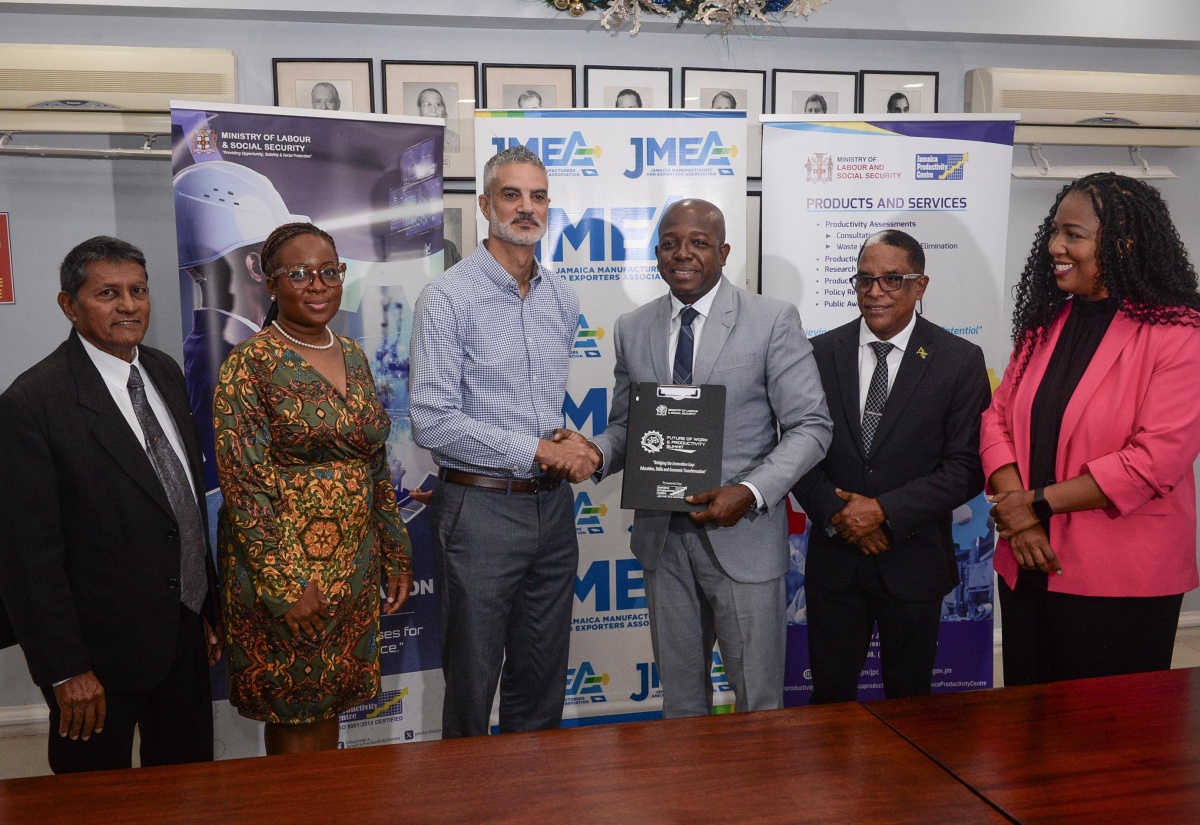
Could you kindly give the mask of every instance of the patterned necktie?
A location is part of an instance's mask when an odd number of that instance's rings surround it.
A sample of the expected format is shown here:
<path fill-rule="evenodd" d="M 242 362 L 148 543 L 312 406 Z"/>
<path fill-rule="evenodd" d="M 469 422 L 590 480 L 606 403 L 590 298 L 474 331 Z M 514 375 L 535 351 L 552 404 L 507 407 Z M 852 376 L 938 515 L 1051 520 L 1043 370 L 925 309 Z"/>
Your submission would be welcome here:
<path fill-rule="evenodd" d="M 692 324 L 694 320 L 699 314 L 697 310 L 688 305 L 681 313 L 681 325 L 675 354 L 673 370 L 673 380 L 675 384 L 690 384 L 692 380 L 692 374 L 694 339 Z"/>
<path fill-rule="evenodd" d="M 862 432 L 864 451 L 869 454 L 873 439 L 882 416 L 888 393 L 888 371 L 887 356 L 895 346 L 886 342 L 869 342 L 876 356 L 876 363 L 867 394 L 862 421 Z"/>
<path fill-rule="evenodd" d="M 150 406 L 144 388 L 144 382 L 136 366 L 131 365 L 127 386 L 136 416 L 146 440 L 147 450 L 157 475 L 166 493 L 180 529 L 181 549 L 181 601 L 192 612 L 199 613 L 207 591 L 207 580 L 204 561 L 206 547 L 199 507 L 185 468 L 169 442 L 161 425 Z"/>

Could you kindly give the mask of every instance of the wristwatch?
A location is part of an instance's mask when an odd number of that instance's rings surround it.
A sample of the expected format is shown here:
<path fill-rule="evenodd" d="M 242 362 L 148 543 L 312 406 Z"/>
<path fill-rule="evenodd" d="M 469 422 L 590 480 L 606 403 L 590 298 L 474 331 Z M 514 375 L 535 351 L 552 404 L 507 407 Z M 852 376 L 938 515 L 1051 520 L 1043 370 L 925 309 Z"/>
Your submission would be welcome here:
<path fill-rule="evenodd" d="M 1053 506 L 1045 499 L 1044 492 L 1044 488 L 1037 488 L 1034 492 L 1033 500 L 1031 505 L 1033 513 L 1038 520 L 1042 522 L 1048 522 L 1054 514 Z"/>

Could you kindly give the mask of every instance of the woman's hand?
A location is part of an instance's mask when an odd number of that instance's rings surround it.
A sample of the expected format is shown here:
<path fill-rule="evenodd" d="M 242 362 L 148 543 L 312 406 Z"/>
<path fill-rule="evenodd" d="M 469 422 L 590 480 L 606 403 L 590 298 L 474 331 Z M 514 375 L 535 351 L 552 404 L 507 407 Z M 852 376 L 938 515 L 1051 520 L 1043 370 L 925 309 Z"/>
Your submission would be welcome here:
<path fill-rule="evenodd" d="M 1056 554 L 1050 546 L 1047 535 L 1041 525 L 1035 519 L 1035 525 L 1012 535 L 1009 539 L 1010 549 L 1019 567 L 1026 570 L 1039 570 L 1045 573 L 1053 572 L 1057 575 L 1062 575 L 1062 569 Z"/>
<path fill-rule="evenodd" d="M 1032 511 L 1033 492 L 1023 490 L 1005 492 L 997 492 L 987 498 L 993 504 L 990 513 L 995 522 L 1001 538 L 1009 541 L 1014 535 L 1041 523 Z"/>
<path fill-rule="evenodd" d="M 385 602 L 382 609 L 385 615 L 394 615 L 405 602 L 410 592 L 412 583 L 412 571 L 406 571 L 398 574 L 392 574 L 387 576 L 387 590 Z"/>
<path fill-rule="evenodd" d="M 283 616 L 295 640 L 306 637 L 314 641 L 321 639 L 325 622 L 332 618 L 328 607 L 330 600 L 324 595 L 316 582 L 310 581 L 305 588 L 301 597 Z"/>

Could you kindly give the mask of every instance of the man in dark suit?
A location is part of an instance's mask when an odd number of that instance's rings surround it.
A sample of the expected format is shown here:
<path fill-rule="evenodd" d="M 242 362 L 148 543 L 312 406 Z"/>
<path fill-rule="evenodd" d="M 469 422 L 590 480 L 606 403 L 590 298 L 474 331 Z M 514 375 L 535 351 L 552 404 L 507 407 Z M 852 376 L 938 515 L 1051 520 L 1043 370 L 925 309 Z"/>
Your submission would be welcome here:
<path fill-rule="evenodd" d="M 116 238 L 97 237 L 78 245 L 61 264 L 58 304 L 75 329 L 56 351 L 16 379 L 0 398 L 0 520 L 5 534 L 0 546 L 0 591 L 34 681 L 41 687 L 50 709 L 49 765 L 57 773 L 129 767 L 135 726 L 140 731 L 142 765 L 212 760 L 213 733 L 208 667 L 221 653 L 215 626 L 215 576 L 207 544 L 202 461 L 183 376 L 177 364 L 165 353 L 140 345 L 149 321 L 149 295 L 144 255 Z"/>
<path fill-rule="evenodd" d="M 982 350 L 913 313 L 928 284 L 922 246 L 905 232 L 886 230 L 868 237 L 860 251 L 857 274 L 852 278 L 862 318 L 813 339 L 812 344 L 834 424 L 832 445 L 822 462 L 798 481 L 793 492 L 813 523 L 806 564 L 807 621 L 814 704 L 855 700 L 873 629 L 878 624 L 884 692 L 888 698 L 930 694 L 942 600 L 958 581 L 950 513 L 980 492 L 984 483 L 978 449 L 980 418 L 991 397 Z"/>
<path fill-rule="evenodd" d="M 743 291 L 722 276 L 728 251 L 724 214 L 714 205 L 696 198 L 673 203 L 662 214 L 656 251 L 659 272 L 671 292 L 619 318 L 615 328 L 615 385 L 608 429 L 593 440 L 602 460 L 599 476 L 606 477 L 624 469 L 631 387 L 634 382 L 725 385 L 726 401 L 720 486 L 688 497 L 689 502 L 707 506 L 694 514 L 638 509 L 634 519 L 630 548 L 643 567 L 653 647 L 663 689 L 663 714 L 667 718 L 708 714 L 712 708 L 711 666 L 714 641 L 718 642 L 739 711 L 782 708 L 786 651 L 787 492 L 796 479 L 817 464 L 830 440 L 831 424 L 809 344 L 795 306 Z"/>

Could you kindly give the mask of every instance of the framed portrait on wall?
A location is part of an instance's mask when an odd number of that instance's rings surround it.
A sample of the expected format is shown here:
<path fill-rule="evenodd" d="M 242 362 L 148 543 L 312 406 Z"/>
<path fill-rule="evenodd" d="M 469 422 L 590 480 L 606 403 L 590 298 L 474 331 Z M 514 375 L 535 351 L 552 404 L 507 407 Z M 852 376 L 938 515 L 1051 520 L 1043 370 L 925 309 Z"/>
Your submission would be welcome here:
<path fill-rule="evenodd" d="M 443 213 L 445 269 L 449 268 L 474 252 L 477 246 L 479 237 L 477 220 L 478 210 L 477 196 L 474 192 L 455 192 L 444 192 L 443 199 Z"/>
<path fill-rule="evenodd" d="M 575 67 L 502 64 L 483 64 L 483 108 L 499 109 L 574 108 L 576 104 L 575 89 Z"/>
<path fill-rule="evenodd" d="M 273 58 L 273 65 L 275 106 L 366 113 L 374 113 L 373 61 L 369 59 L 323 59 Z"/>
<path fill-rule="evenodd" d="M 854 114 L 856 110 L 858 72 L 824 72 L 774 69 L 772 73 L 773 97 L 773 114 Z"/>
<path fill-rule="evenodd" d="M 741 110 L 747 111 L 748 125 L 748 145 L 747 173 L 750 178 L 761 178 L 761 159 L 762 125 L 758 118 L 764 111 L 766 71 L 751 71 L 687 68 L 682 68 L 683 104 L 684 109 Z"/>
<path fill-rule="evenodd" d="M 474 120 L 478 83 L 478 64 L 469 62 L 438 63 L 418 61 L 386 61 L 382 62 L 383 82 L 383 112 L 389 114 L 444 118 L 446 122 L 443 151 L 444 176 L 449 179 L 475 179 L 475 141 Z"/>
<path fill-rule="evenodd" d="M 863 113 L 910 113 L 933 114 L 938 112 L 938 73 L 914 73 L 864 70 L 859 72 L 859 111 Z"/>
<path fill-rule="evenodd" d="M 584 108 L 672 108 L 672 68 L 597 66 L 584 66 Z"/>
<path fill-rule="evenodd" d="M 761 294 L 761 222 L 762 192 L 748 192 L 746 204 L 747 211 L 746 222 L 746 274 L 745 289 L 750 292 Z"/>

